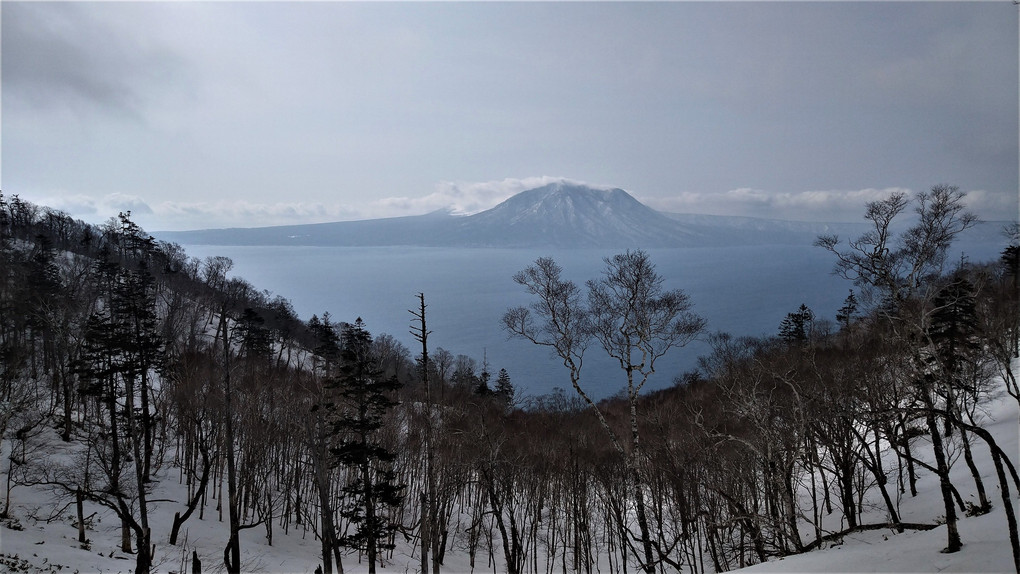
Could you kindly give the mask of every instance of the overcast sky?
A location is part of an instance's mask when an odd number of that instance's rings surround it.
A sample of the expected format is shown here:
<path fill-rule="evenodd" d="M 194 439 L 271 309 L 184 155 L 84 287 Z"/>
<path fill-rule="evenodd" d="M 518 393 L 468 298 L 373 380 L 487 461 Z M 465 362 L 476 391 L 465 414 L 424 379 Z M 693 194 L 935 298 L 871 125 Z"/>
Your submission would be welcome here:
<path fill-rule="evenodd" d="M 898 189 L 917 192 L 945 182 L 970 192 L 971 205 L 984 219 L 1016 219 L 1018 214 L 1018 8 L 1010 1 L 989 2 L 759 3 L 350 3 L 346 2 L 86 3 L 2 2 L 2 191 L 97 222 L 128 208 L 148 230 L 287 224 L 418 214 L 449 207 L 465 214 L 487 208 L 517 192 L 559 178 L 624 189 L 657 210 L 808 220 L 860 220 L 864 203 Z"/>

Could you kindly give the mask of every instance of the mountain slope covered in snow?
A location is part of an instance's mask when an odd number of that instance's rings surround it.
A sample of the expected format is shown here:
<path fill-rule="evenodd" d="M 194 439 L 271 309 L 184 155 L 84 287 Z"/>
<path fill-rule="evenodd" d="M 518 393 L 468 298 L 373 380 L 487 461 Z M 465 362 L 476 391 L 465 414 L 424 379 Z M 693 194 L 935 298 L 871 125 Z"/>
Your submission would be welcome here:
<path fill-rule="evenodd" d="M 649 208 L 622 189 L 599 189 L 577 184 L 558 182 L 514 195 L 491 209 L 468 216 L 455 216 L 443 210 L 419 216 L 302 225 L 167 232 L 155 232 L 159 238 L 184 244 L 233 245 L 377 246 L 405 245 L 434 247 L 563 248 L 661 248 L 775 244 L 810 244 L 819 233 L 862 231 L 861 224 L 822 224 L 735 217 L 668 214 Z"/>
<path fill-rule="evenodd" d="M 642 248 L 692 246 L 704 243 L 710 236 L 678 222 L 646 206 L 621 189 L 604 190 L 563 183 L 555 183 L 518 194 L 491 209 L 456 222 L 452 236 L 468 244 L 489 246 L 518 247 L 544 246 L 551 247 L 622 247 Z"/>

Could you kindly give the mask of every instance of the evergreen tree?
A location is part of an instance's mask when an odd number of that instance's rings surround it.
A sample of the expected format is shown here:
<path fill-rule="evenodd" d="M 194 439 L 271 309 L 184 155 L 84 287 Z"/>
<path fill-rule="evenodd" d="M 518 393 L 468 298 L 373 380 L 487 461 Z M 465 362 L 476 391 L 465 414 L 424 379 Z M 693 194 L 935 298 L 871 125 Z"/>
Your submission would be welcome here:
<path fill-rule="evenodd" d="M 957 379 L 964 362 L 970 361 L 981 348 L 973 285 L 966 278 L 959 278 L 940 290 L 934 300 L 929 335 L 935 348 L 934 358 L 954 386 L 965 386 Z"/>
<path fill-rule="evenodd" d="M 813 312 L 803 303 L 796 312 L 788 313 L 780 324 L 779 333 L 780 338 L 789 343 L 802 343 L 807 341 L 810 333 L 810 327 L 814 317 Z"/>
<path fill-rule="evenodd" d="M 1003 250 L 1000 259 L 1007 280 L 1012 288 L 1009 300 L 1008 310 L 1015 318 L 1020 302 L 1020 224 L 1014 224 L 1008 234 L 1012 243 Z M 1012 332 L 1012 349 L 1014 358 L 1020 358 L 1020 329 L 1014 328 Z"/>
<path fill-rule="evenodd" d="M 854 291 L 851 289 L 842 307 L 837 310 L 836 318 L 837 322 L 841 325 L 844 330 L 849 329 L 854 320 L 857 319 L 858 302 L 855 295 Z"/>
<path fill-rule="evenodd" d="M 337 539 L 332 492 L 332 470 L 336 465 L 332 455 L 329 451 L 332 438 L 332 426 L 326 419 L 328 414 L 334 412 L 337 407 L 331 396 L 327 396 L 328 387 L 336 389 L 335 379 L 340 359 L 340 335 L 329 313 L 325 312 L 321 319 L 314 314 L 307 324 L 314 339 L 313 362 L 312 368 L 318 379 L 326 382 L 319 389 L 305 426 L 311 459 L 311 466 L 319 501 L 320 539 L 323 574 L 333 574 L 334 558 L 340 572 L 343 572 L 340 551 Z"/>
<path fill-rule="evenodd" d="M 250 307 L 246 307 L 238 321 L 237 325 L 234 329 L 234 334 L 240 344 L 243 356 L 250 359 L 267 359 L 271 356 L 272 348 L 272 340 L 270 331 L 265 326 L 265 320 L 259 313 Z"/>
<path fill-rule="evenodd" d="M 494 394 L 501 400 L 508 405 L 512 405 L 514 400 L 516 391 L 511 381 L 509 374 L 505 368 L 501 368 L 497 376 Z"/>
<path fill-rule="evenodd" d="M 96 455 L 90 459 L 100 467 L 87 469 L 80 488 L 86 498 L 113 509 L 122 521 L 122 549 L 130 552 L 132 531 L 136 540 L 136 573 L 148 572 L 152 566 L 152 549 L 148 516 L 149 508 L 148 497 L 155 450 L 155 415 L 152 397 L 152 375 L 163 366 L 164 343 L 159 333 L 153 277 L 148 268 L 148 252 L 137 246 L 146 244 L 128 236 L 116 235 L 112 244 L 121 250 L 114 253 L 105 247 L 94 265 L 100 296 L 98 308 L 87 318 L 85 336 L 74 370 L 82 379 L 82 394 L 94 396 L 105 408 L 108 421 L 98 421 L 98 427 L 88 431 L 88 448 Z M 122 233 L 138 235 L 141 231 L 122 215 Z M 106 484 L 91 484 L 95 477 L 106 477 Z"/>
<path fill-rule="evenodd" d="M 489 386 L 489 381 L 491 378 L 491 374 L 489 371 L 489 366 L 487 358 L 483 358 L 483 362 L 482 369 L 477 379 L 478 380 L 475 392 L 480 396 L 487 396 L 491 394 L 492 390 Z"/>
<path fill-rule="evenodd" d="M 1015 282 L 1016 278 L 1020 275 L 1020 245 L 1010 245 L 1003 250 L 1000 257 L 1000 261 L 1008 277 Z"/>
<path fill-rule="evenodd" d="M 352 325 L 344 325 L 341 334 L 340 363 L 337 375 L 330 386 L 337 396 L 331 407 L 331 421 L 338 445 L 330 449 L 337 462 L 352 470 L 347 483 L 343 488 L 347 502 L 339 511 L 352 524 L 354 530 L 337 538 L 340 545 L 365 551 L 369 566 L 369 572 L 374 574 L 380 551 L 394 548 L 388 540 L 399 525 L 392 523 L 387 514 L 387 510 L 398 506 L 403 500 L 403 486 L 398 484 L 393 465 L 396 453 L 384 444 L 381 435 L 387 412 L 398 403 L 391 396 L 401 385 L 395 378 L 383 379 L 376 360 L 371 353 L 372 339 L 360 318 Z"/>
<path fill-rule="evenodd" d="M 940 374 L 940 384 L 931 386 L 945 397 L 946 411 L 951 414 L 945 421 L 946 435 L 953 431 L 953 423 L 964 420 L 963 413 L 968 412 L 978 402 L 980 375 L 975 376 L 979 370 L 975 366 L 980 360 L 983 345 L 977 316 L 974 285 L 965 278 L 961 277 L 954 280 L 940 290 L 934 299 L 929 336 L 933 349 L 930 359 L 934 372 Z M 964 453 L 964 458 L 973 476 L 978 496 L 978 504 L 970 510 L 981 515 L 991 509 L 980 472 L 974 461 L 967 432 L 961 425 L 959 430 Z"/>

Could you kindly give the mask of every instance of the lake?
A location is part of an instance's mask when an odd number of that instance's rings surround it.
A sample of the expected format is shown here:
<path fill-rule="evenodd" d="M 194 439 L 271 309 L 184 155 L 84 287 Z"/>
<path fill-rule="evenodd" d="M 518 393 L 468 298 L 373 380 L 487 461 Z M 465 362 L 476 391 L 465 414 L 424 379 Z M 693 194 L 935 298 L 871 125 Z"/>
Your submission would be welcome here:
<path fill-rule="evenodd" d="M 227 246 L 185 245 L 190 256 L 201 258 L 214 255 L 230 256 L 234 263 L 232 274 L 290 300 L 302 320 L 329 310 L 335 320 L 352 322 L 360 316 L 373 334 L 389 333 L 415 353 L 420 348 L 409 332 L 413 318 L 409 310 L 418 308 L 417 294 L 422 291 L 426 296 L 430 352 L 440 347 L 453 353 L 471 356 L 480 364 L 485 354 L 493 374 L 506 367 L 515 386 L 526 395 L 544 394 L 556 387 L 570 388 L 566 368 L 545 349 L 520 340 L 509 339 L 501 327 L 501 317 L 508 307 L 529 304 L 530 298 L 511 277 L 539 257 L 552 256 L 563 269 L 564 277 L 581 284 L 602 274 L 603 259 L 620 251 L 389 247 L 357 247 Z M 737 335 L 775 334 L 782 319 L 804 303 L 819 317 L 832 320 L 853 285 L 831 274 L 833 255 L 814 246 L 764 245 L 756 246 L 647 250 L 667 289 L 682 288 L 692 299 L 695 311 L 707 320 L 709 332 L 722 331 Z M 595 396 L 602 398 L 619 392 L 625 383 L 623 371 L 595 348 L 589 348 L 582 373 L 583 384 Z M 665 355 L 647 386 L 648 390 L 670 386 L 675 376 L 695 368 L 697 357 L 706 353 L 709 347 L 701 341 Z M 974 261 L 997 257 L 999 246 L 982 244 L 964 247 Z"/>

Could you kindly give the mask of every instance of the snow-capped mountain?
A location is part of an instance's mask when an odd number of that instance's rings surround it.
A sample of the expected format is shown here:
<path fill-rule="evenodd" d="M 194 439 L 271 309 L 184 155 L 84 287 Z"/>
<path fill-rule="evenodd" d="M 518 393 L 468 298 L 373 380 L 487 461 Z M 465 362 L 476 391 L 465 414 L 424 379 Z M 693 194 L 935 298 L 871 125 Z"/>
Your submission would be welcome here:
<path fill-rule="evenodd" d="M 490 209 L 470 216 L 455 216 L 444 210 L 418 216 L 344 222 L 253 228 L 239 228 L 155 233 L 159 238 L 184 244 L 245 245 L 383 246 L 404 245 L 443 247 L 548 247 L 571 248 L 642 248 L 729 245 L 761 241 L 768 232 L 759 230 L 749 238 L 747 232 L 718 221 L 680 220 L 646 206 L 622 189 L 600 189 L 562 181 L 519 193 Z M 814 237 L 804 234 L 796 239 L 809 242 Z"/>
<path fill-rule="evenodd" d="M 418 216 L 329 223 L 237 229 L 221 229 L 154 233 L 161 239 L 187 244 L 197 245 L 383 246 L 551 248 L 658 248 L 754 245 L 809 245 L 821 234 L 836 234 L 842 237 L 856 236 L 868 229 L 863 223 L 828 223 L 784 221 L 757 218 L 663 213 L 646 206 L 622 189 L 602 189 L 564 182 L 558 182 L 516 194 L 493 208 L 470 216 L 456 216 L 444 210 Z"/>
<path fill-rule="evenodd" d="M 694 245 L 702 242 L 700 237 L 685 226 L 646 206 L 621 189 L 597 189 L 580 185 L 559 182 L 519 193 L 491 209 L 457 221 L 454 227 L 454 236 L 468 244 L 514 247 L 546 246 L 551 247 L 670 247 Z"/>
<path fill-rule="evenodd" d="M 157 232 L 160 238 L 187 244 L 376 246 L 403 245 L 456 247 L 510 247 L 625 248 L 678 247 L 701 245 L 708 241 L 712 233 L 694 232 L 688 225 L 674 220 L 646 206 L 621 189 L 598 189 L 581 185 L 559 182 L 519 193 L 491 209 L 469 216 L 454 216 L 444 210 L 418 216 L 331 223 L 240 229 L 220 229 L 178 232 Z"/>

